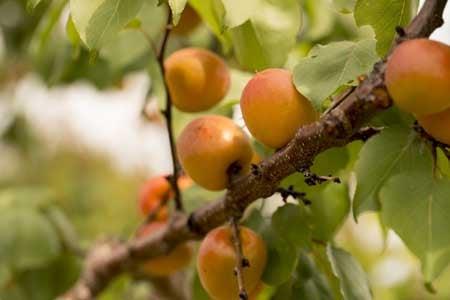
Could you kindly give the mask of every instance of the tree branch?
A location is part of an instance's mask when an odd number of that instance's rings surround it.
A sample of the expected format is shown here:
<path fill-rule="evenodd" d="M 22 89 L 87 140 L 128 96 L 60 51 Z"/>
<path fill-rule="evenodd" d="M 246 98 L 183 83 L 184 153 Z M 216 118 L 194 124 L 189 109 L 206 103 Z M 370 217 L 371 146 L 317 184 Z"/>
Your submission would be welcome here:
<path fill-rule="evenodd" d="M 75 286 L 62 297 L 66 300 L 87 300 L 92 299 L 97 295 L 119 274 L 128 270 L 141 261 L 166 253 L 177 245 L 188 240 L 199 239 L 210 230 L 222 224 L 234 216 L 240 216 L 249 204 L 257 199 L 271 196 L 277 189 L 280 181 L 287 176 L 299 170 L 310 167 L 315 156 L 328 148 L 346 145 L 358 131 L 374 114 L 391 106 L 392 102 L 384 84 L 385 61 L 380 61 L 375 66 L 371 74 L 361 82 L 358 87 L 333 109 L 321 117 L 319 121 L 313 124 L 300 128 L 293 140 L 285 147 L 258 165 L 258 171 L 233 180 L 224 198 L 203 207 L 192 213 L 189 218 L 185 216 L 178 216 L 169 227 L 157 234 L 134 239 L 127 243 L 116 243 L 109 245 L 108 251 L 102 255 L 98 255 L 99 247 L 93 248 L 85 263 L 84 270 Z M 443 0 L 427 0 L 419 13 L 412 22 L 405 30 L 405 36 L 398 39 L 397 44 L 405 39 L 427 37 L 436 28 L 442 24 L 442 13 L 447 1 Z"/>

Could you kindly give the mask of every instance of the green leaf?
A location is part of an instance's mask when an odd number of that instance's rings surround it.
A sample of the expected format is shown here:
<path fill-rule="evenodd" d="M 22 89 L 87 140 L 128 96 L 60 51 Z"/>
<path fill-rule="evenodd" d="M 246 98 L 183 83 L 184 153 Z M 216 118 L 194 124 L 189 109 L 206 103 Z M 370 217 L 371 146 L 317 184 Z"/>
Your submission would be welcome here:
<path fill-rule="evenodd" d="M 258 8 L 262 0 L 248 0 L 244 1 L 236 0 L 221 0 L 225 11 L 224 16 L 224 26 L 231 28 L 236 27 L 242 24 L 250 18 Z"/>
<path fill-rule="evenodd" d="M 308 18 L 307 27 L 305 33 L 305 38 L 314 41 L 316 41 L 324 37 L 330 33 L 334 28 L 335 23 L 336 19 L 335 11 L 333 11 L 328 0 L 305 0 L 304 3 L 304 8 Z"/>
<path fill-rule="evenodd" d="M 278 209 L 272 216 L 272 225 L 274 229 L 280 236 L 288 241 L 294 245 L 298 247 L 303 247 L 307 246 L 310 242 L 311 236 L 311 231 L 308 227 L 307 217 L 306 212 L 302 210 L 303 206 L 291 204 L 288 203 Z"/>
<path fill-rule="evenodd" d="M 270 219 L 264 218 L 261 215 L 258 210 L 254 210 L 248 218 L 246 219 L 244 224 L 260 234 L 266 243 L 268 252 L 268 261 L 262 278 L 264 282 L 270 285 L 279 285 L 288 280 L 295 269 L 297 257 L 297 252 L 296 247 L 281 237 L 279 235 L 272 227 Z"/>
<path fill-rule="evenodd" d="M 327 254 L 332 266 L 334 272 L 340 281 L 341 292 L 345 300 L 370 300 L 372 297 L 368 279 L 366 274 L 358 262 L 354 259 L 352 255 L 342 249 L 329 245 L 327 248 Z"/>
<path fill-rule="evenodd" d="M 45 208 L 52 204 L 54 200 L 54 195 L 49 189 L 41 187 L 35 187 L 30 186 L 26 187 L 18 187 L 6 189 L 0 192 L 0 212 L 4 211 L 8 209 L 22 208 L 41 209 Z"/>
<path fill-rule="evenodd" d="M 354 12 L 355 19 L 358 26 L 371 25 L 375 31 L 377 42 L 377 51 L 380 56 L 386 55 L 392 44 L 395 36 L 395 26 L 406 26 L 417 11 L 417 0 L 380 0 L 376 1 L 368 0 L 358 0 L 355 5 Z"/>
<path fill-rule="evenodd" d="M 301 13 L 299 4 L 297 0 L 260 0 L 258 7 L 253 13 L 252 17 L 241 25 L 230 29 L 231 37 L 236 57 L 240 64 L 245 68 L 252 71 L 260 70 L 271 67 L 279 67 L 283 66 L 291 49 L 294 47 L 297 35 L 301 25 Z"/>
<path fill-rule="evenodd" d="M 341 42 L 334 42 L 324 46 L 320 45 L 314 47 L 306 58 L 301 59 L 294 70 L 294 82 L 298 90 L 311 101 L 316 109 L 321 109 L 323 101 L 333 94 L 337 89 L 343 85 L 351 84 L 359 75 L 365 74 L 372 70 L 373 65 L 378 59 L 375 50 L 375 40 L 371 39 L 365 39 L 357 42 L 351 42 L 347 41 Z"/>
<path fill-rule="evenodd" d="M 225 12 L 223 6 L 219 0 L 189 0 L 189 3 L 201 17 L 202 19 L 214 34 L 218 38 L 221 43 L 223 49 L 226 53 L 230 51 L 231 47 L 231 38 L 228 32 L 224 32 L 223 16 Z"/>
<path fill-rule="evenodd" d="M 399 235 L 411 251 L 418 256 L 422 263 L 422 269 L 426 281 L 430 282 L 436 278 L 450 262 L 450 236 L 448 232 L 450 225 L 450 180 L 446 178 L 435 178 L 430 169 L 426 168 L 415 172 L 404 172 L 390 179 L 381 190 L 381 196 L 383 209 L 381 213 L 382 221 Z"/>
<path fill-rule="evenodd" d="M 432 165 L 432 158 L 431 153 L 428 147 L 420 137 L 415 132 L 408 128 L 398 126 L 385 129 L 379 134 L 369 140 L 362 149 L 355 167 L 357 182 L 357 186 L 353 201 L 353 209 L 355 217 L 361 213 L 368 210 L 378 210 L 380 206 L 379 190 L 386 182 L 391 177 L 401 172 L 406 173 L 412 172 L 416 170 L 427 170 L 431 171 Z"/>
<path fill-rule="evenodd" d="M 333 175 L 345 168 L 349 161 L 350 157 L 347 147 L 336 147 L 327 150 L 321 153 L 314 159 L 314 163 L 312 167 L 311 166 L 311 171 L 317 174 L 322 175 Z"/>
<path fill-rule="evenodd" d="M 329 184 L 319 193 L 312 194 L 312 202 L 310 206 L 313 228 L 313 237 L 318 240 L 325 241 L 331 240 L 347 218 L 350 210 L 350 200 L 346 184 L 343 183 L 339 184 Z"/>
<path fill-rule="evenodd" d="M 28 0 L 27 3 L 26 7 L 29 12 L 31 12 L 43 1 L 41 0 Z"/>
<path fill-rule="evenodd" d="M 353 12 L 355 4 L 356 4 L 356 0 L 334 0 L 334 5 L 339 12 L 344 13 L 349 13 Z"/>
<path fill-rule="evenodd" d="M 332 291 L 326 278 L 323 274 L 317 267 L 314 261 L 307 254 L 303 253 L 299 258 L 297 270 L 296 279 L 293 284 L 292 291 L 292 295 L 291 299 L 326 300 L 335 300 L 332 294 Z"/>
<path fill-rule="evenodd" d="M 70 14 L 66 24 L 66 34 L 70 42 L 73 46 L 77 47 L 81 45 L 81 39 L 77 30 L 74 23 L 71 15 Z"/>
<path fill-rule="evenodd" d="M 172 12 L 172 20 L 173 25 L 177 25 L 180 19 L 182 13 L 186 5 L 187 1 L 188 0 L 168 0 L 169 5 Z"/>
<path fill-rule="evenodd" d="M 114 40 L 118 32 L 136 17 L 145 0 L 70 0 L 71 10 L 71 14 L 77 30 L 81 38 L 90 50 L 99 49 L 107 42 Z"/>
<path fill-rule="evenodd" d="M 52 261 L 59 255 L 61 248 L 57 234 L 48 220 L 42 215 L 37 212 L 30 209 L 13 209 L 5 211 L 0 214 L 0 261 L 5 262 L 14 269 L 24 270 L 42 266 Z"/>

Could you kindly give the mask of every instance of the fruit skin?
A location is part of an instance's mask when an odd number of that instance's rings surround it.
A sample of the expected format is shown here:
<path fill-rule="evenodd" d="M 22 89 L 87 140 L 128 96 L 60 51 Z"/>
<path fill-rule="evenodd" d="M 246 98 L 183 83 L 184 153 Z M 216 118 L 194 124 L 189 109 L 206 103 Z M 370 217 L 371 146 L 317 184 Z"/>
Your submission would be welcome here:
<path fill-rule="evenodd" d="M 184 112 L 198 112 L 206 110 L 212 107 L 223 99 L 229 89 L 230 83 L 230 76 L 228 68 L 225 63 L 219 56 L 208 50 L 197 48 L 185 48 L 175 52 L 166 59 L 164 63 L 166 83 L 174 105 L 180 110 Z"/>
<path fill-rule="evenodd" d="M 173 28 L 171 32 L 178 35 L 183 36 L 184 36 L 192 32 L 201 23 L 201 19 L 197 13 L 190 5 L 186 5 L 186 6 L 182 13 L 179 21 L 177 25 Z"/>
<path fill-rule="evenodd" d="M 425 131 L 435 139 L 440 142 L 445 144 L 450 145 L 450 108 L 439 113 L 425 116 L 421 116 L 417 118 L 419 124 L 423 127 Z"/>
<path fill-rule="evenodd" d="M 170 183 L 166 178 L 166 176 L 155 176 L 146 181 L 142 187 L 139 194 L 139 207 L 141 212 L 145 217 L 157 209 L 160 209 L 155 218 L 156 220 L 160 220 L 162 221 L 168 219 L 168 210 L 167 206 L 159 207 L 161 202 L 167 197 L 168 200 L 173 198 L 174 194 L 171 189 Z M 180 189 L 184 189 L 192 185 L 192 181 L 189 177 L 185 176 L 180 176 L 178 179 L 178 185 Z"/>
<path fill-rule="evenodd" d="M 280 69 L 267 69 L 255 75 L 248 83 L 243 91 L 240 104 L 244 120 L 249 130 L 255 138 L 267 146 L 276 149 L 280 148 L 287 144 L 294 136 L 297 130 L 302 126 L 316 121 L 317 115 L 309 101 L 297 91 L 292 81 L 292 74 L 288 70 Z"/>
<path fill-rule="evenodd" d="M 425 115 L 437 113 L 450 107 L 450 47 L 442 43 L 426 39 L 418 39 L 406 41 L 399 45 L 388 59 L 385 77 L 386 85 L 391 96 L 398 107 L 407 112 L 417 115 Z"/>
<path fill-rule="evenodd" d="M 227 187 L 229 182 L 229 177 L 228 172 L 231 165 L 238 165 L 240 168 L 236 175 L 248 172 L 253 153 L 249 140 L 243 131 L 231 120 L 223 116 L 211 115 L 207 115 L 198 118 L 190 122 L 184 129 L 180 135 L 177 142 L 177 150 L 180 161 L 186 173 L 199 185 L 210 190 L 221 190 Z"/>
<path fill-rule="evenodd" d="M 145 273 L 151 276 L 158 276 L 156 277 L 168 276 L 186 267 L 190 262 L 193 254 L 193 250 L 189 243 L 184 243 L 179 245 L 169 252 L 168 254 L 151 259 L 147 261 L 141 266 L 141 270 Z M 146 235 L 153 234 L 163 229 L 167 224 L 167 222 L 155 221 L 145 226 L 137 235 L 141 237 Z"/>
<path fill-rule="evenodd" d="M 231 239 L 232 235 L 231 229 L 227 226 L 221 226 L 208 233 L 202 242 L 199 249 L 197 263 L 197 269 L 202 285 L 211 297 L 215 300 L 224 300 L 237 299 L 239 294 L 237 280 L 234 274 L 234 270 L 236 263 L 236 256 L 234 246 Z M 259 288 L 261 277 L 267 261 L 267 252 L 265 242 L 254 232 L 249 228 L 240 226 L 240 235 L 242 243 L 242 248 L 244 256 L 249 260 L 250 267 L 244 268 L 243 272 L 245 288 L 250 296 L 254 290 Z"/>

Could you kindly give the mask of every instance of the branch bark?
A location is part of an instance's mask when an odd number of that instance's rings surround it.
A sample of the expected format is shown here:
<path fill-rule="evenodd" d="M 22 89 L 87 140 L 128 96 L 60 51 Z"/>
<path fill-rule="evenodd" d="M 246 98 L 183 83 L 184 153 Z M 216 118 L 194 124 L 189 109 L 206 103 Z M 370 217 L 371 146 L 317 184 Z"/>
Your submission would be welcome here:
<path fill-rule="evenodd" d="M 100 293 L 116 276 L 133 268 L 136 264 L 150 258 L 166 253 L 177 245 L 188 240 L 199 239 L 210 230 L 224 223 L 232 217 L 240 217 L 248 205 L 257 199 L 271 196 L 277 189 L 279 182 L 288 175 L 311 166 L 315 156 L 323 151 L 332 147 L 342 146 L 353 140 L 359 130 L 374 114 L 391 106 L 392 102 L 384 84 L 385 60 L 376 63 L 372 72 L 358 87 L 334 108 L 321 117 L 318 122 L 301 128 L 289 144 L 269 158 L 261 162 L 251 174 L 233 180 L 224 198 L 205 206 L 194 212 L 188 217 L 178 214 L 169 227 L 155 235 L 134 239 L 126 243 L 116 243 L 107 245 L 109 250 L 100 255 L 101 245 L 93 248 L 85 263 L 84 269 L 77 283 L 61 298 L 65 300 L 90 300 Z M 404 31 L 405 35 L 397 39 L 396 45 L 406 39 L 419 38 L 428 36 L 443 23 L 442 14 L 446 4 L 447 0 L 427 0 L 419 13 Z"/>

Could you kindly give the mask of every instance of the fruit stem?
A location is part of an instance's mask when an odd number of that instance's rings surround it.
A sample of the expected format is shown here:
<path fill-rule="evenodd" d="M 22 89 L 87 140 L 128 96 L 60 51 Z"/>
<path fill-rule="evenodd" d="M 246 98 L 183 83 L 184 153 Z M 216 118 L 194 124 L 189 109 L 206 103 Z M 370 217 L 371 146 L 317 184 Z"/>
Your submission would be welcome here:
<path fill-rule="evenodd" d="M 178 211 L 183 211 L 182 197 L 178 183 L 178 178 L 180 174 L 180 170 L 179 163 L 177 156 L 176 145 L 174 139 L 173 127 L 172 120 L 172 103 L 171 96 L 168 89 L 167 84 L 164 78 L 165 73 L 164 64 L 164 57 L 165 51 L 171 30 L 172 30 L 172 13 L 169 7 L 167 21 L 162 41 L 157 57 L 158 62 L 160 66 L 166 92 L 166 105 L 164 111 L 162 112 L 165 117 L 167 130 L 169 139 L 171 158 L 172 159 L 173 171 L 172 175 L 167 177 L 167 178 L 170 183 L 175 195 L 175 209 Z"/>
<path fill-rule="evenodd" d="M 243 268 L 250 267 L 248 259 L 245 258 L 242 251 L 242 244 L 241 242 L 239 226 L 237 222 L 237 218 L 231 216 L 230 221 L 230 225 L 232 232 L 232 237 L 231 239 L 235 249 L 236 257 L 236 266 L 234 270 L 237 279 L 239 291 L 239 300 L 246 300 L 249 298 L 244 285 Z"/>

